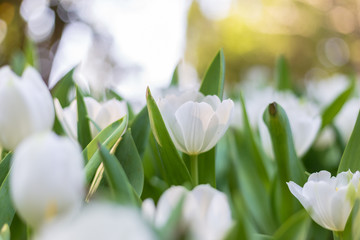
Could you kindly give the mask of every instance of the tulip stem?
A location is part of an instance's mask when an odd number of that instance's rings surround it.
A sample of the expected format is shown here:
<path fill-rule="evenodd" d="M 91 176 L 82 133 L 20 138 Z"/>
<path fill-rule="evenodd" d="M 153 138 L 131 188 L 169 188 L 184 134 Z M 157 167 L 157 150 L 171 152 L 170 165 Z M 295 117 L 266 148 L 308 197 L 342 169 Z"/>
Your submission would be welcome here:
<path fill-rule="evenodd" d="M 336 240 L 343 240 L 343 232 L 341 231 L 333 231 L 333 239 Z"/>
<path fill-rule="evenodd" d="M 198 155 L 190 155 L 191 169 L 191 173 L 194 186 L 197 186 L 198 184 Z"/>

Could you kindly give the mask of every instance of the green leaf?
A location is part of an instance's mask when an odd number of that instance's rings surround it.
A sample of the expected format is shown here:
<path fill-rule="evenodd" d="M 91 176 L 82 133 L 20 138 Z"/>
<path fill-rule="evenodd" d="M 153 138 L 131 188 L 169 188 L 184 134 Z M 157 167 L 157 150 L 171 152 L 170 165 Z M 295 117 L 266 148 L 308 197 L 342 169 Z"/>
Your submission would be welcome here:
<path fill-rule="evenodd" d="M 10 64 L 11 68 L 18 76 L 22 76 L 22 74 L 25 69 L 26 63 L 26 59 L 24 54 L 21 50 L 17 50 L 11 57 Z"/>
<path fill-rule="evenodd" d="M 234 176 L 237 185 L 236 190 L 240 192 L 239 196 L 242 197 L 244 206 L 243 208 L 247 217 L 248 215 L 247 221 L 252 223 L 256 228 L 256 232 L 260 232 L 266 234 L 272 234 L 277 228 L 277 222 L 274 217 L 270 202 L 270 195 L 264 184 L 259 177 L 253 160 L 247 146 L 247 138 L 239 132 L 233 131 L 234 132 L 229 132 L 225 135 L 227 142 L 230 160 L 229 177 Z M 233 200 L 238 201 L 239 197 Z"/>
<path fill-rule="evenodd" d="M 205 74 L 200 87 L 199 91 L 205 95 L 217 95 L 222 101 L 223 94 L 225 75 L 225 63 L 224 56 L 222 48 L 217 54 L 208 68 Z M 214 187 L 216 186 L 215 169 L 215 159 L 216 151 L 215 147 L 207 152 L 198 155 L 198 168 L 199 184 L 209 184 Z"/>
<path fill-rule="evenodd" d="M 150 132 L 150 122 L 147 107 L 145 106 L 136 116 L 133 120 L 130 126 L 132 130 L 131 133 L 139 154 L 141 158 L 143 157 L 146 147 L 148 143 L 148 140 Z"/>
<path fill-rule="evenodd" d="M 304 210 L 300 210 L 300 211 L 291 216 L 275 233 L 274 235 L 274 239 L 279 240 L 286 240 L 290 239 L 295 240 L 306 240 L 309 230 L 311 222 L 307 212 Z"/>
<path fill-rule="evenodd" d="M 291 89 L 290 71 L 289 70 L 288 64 L 284 56 L 282 55 L 280 55 L 277 59 L 276 64 L 275 77 L 276 85 L 278 90 L 286 90 Z"/>
<path fill-rule="evenodd" d="M 240 93 L 241 110 L 242 110 L 244 130 L 245 138 L 249 140 L 247 142 L 246 140 L 247 147 L 250 151 L 251 157 L 253 160 L 256 167 L 257 174 L 263 182 L 265 186 L 269 186 L 270 180 L 269 175 L 267 171 L 264 162 L 268 159 L 264 159 L 264 153 L 261 152 L 259 146 L 258 146 L 249 121 L 244 99 L 242 93 Z"/>
<path fill-rule="evenodd" d="M 36 46 L 32 40 L 28 38 L 26 38 L 24 49 L 25 53 L 26 60 L 27 64 L 34 67 L 34 68 L 38 68 L 38 57 L 37 50 Z"/>
<path fill-rule="evenodd" d="M 351 235 L 353 240 L 360 240 L 360 228 L 357 226 L 360 226 L 360 201 L 358 198 L 355 202 L 352 212 L 352 233 Z M 346 231 L 346 228 L 345 229 Z"/>
<path fill-rule="evenodd" d="M 84 98 L 81 92 L 78 87 L 76 87 L 76 91 L 77 109 L 77 117 L 78 115 L 77 128 L 78 140 L 83 150 L 84 149 L 85 149 L 87 145 L 88 145 L 92 138 L 91 135 L 89 122 L 88 115 Z"/>
<path fill-rule="evenodd" d="M 171 185 L 181 185 L 187 182 L 191 182 L 191 178 L 189 172 L 179 154 L 173 143 L 167 130 L 163 119 L 156 103 L 152 96 L 149 88 L 147 88 L 147 94 L 146 94 L 148 113 L 149 113 L 150 125 L 154 136 L 158 144 L 158 149 L 165 175 L 166 181 Z"/>
<path fill-rule="evenodd" d="M 173 73 L 172 78 L 170 85 L 171 86 L 178 86 L 179 82 L 179 76 L 178 72 L 179 64 L 178 64 L 175 69 Z"/>
<path fill-rule="evenodd" d="M 114 122 L 101 131 L 88 145 L 83 151 L 84 158 L 87 163 L 85 167 L 86 179 L 89 184 L 95 174 L 95 173 L 101 162 L 101 160 L 97 146 L 98 143 L 100 143 L 106 147 L 107 149 L 111 149 L 123 134 L 126 128 L 127 124 L 127 120 L 126 116 Z"/>
<path fill-rule="evenodd" d="M 224 56 L 222 48 L 217 54 L 208 68 L 205 74 L 201 84 L 200 89 L 199 91 L 205 95 L 217 95 L 222 101 L 223 95 L 224 84 L 225 74 L 225 63 Z"/>
<path fill-rule="evenodd" d="M 1 185 L 8 174 L 9 170 L 10 170 L 10 166 L 11 162 L 12 153 L 8 153 L 0 163 L 0 185 Z"/>
<path fill-rule="evenodd" d="M 132 129 L 128 129 L 124 135 L 117 148 L 115 152 L 115 155 L 120 162 L 128 178 L 130 183 L 138 195 L 141 196 L 144 184 L 144 173 L 141 159 L 138 152 L 135 144 L 132 137 L 131 130 Z"/>
<path fill-rule="evenodd" d="M 305 173 L 305 169 L 301 162 L 297 157 L 294 144 L 291 130 L 289 122 L 286 114 L 283 108 L 278 104 L 274 102 L 270 104 L 263 114 L 264 121 L 268 128 L 270 135 L 276 162 L 278 167 L 278 172 L 280 181 L 285 182 L 290 181 L 294 181 L 301 185 L 305 183 L 306 179 Z"/>
<path fill-rule="evenodd" d="M 58 99 L 62 107 L 64 107 L 64 108 L 70 104 L 69 99 L 68 101 L 69 92 L 74 86 L 73 75 L 75 68 L 75 67 L 67 73 L 64 77 L 57 82 L 55 86 L 51 89 L 51 93 L 53 97 Z"/>
<path fill-rule="evenodd" d="M 125 172 L 123 168 L 115 156 L 111 155 L 107 149 L 103 146 L 99 144 L 99 150 L 101 158 L 103 162 L 106 175 L 110 186 L 115 196 L 116 200 L 120 202 L 120 203 L 132 205 L 137 205 L 137 201 L 134 196 L 133 189 L 130 184 Z"/>
<path fill-rule="evenodd" d="M 355 125 L 348 143 L 347 143 L 338 168 L 338 173 L 345 171 L 348 171 L 349 169 L 353 172 L 355 172 L 360 169 L 360 158 L 359 160 L 360 154 L 360 113 L 358 113 L 358 116 Z"/>
<path fill-rule="evenodd" d="M 274 182 L 274 187 L 278 192 L 275 194 L 277 198 L 275 201 L 275 211 L 278 215 L 280 222 L 284 222 L 292 213 L 299 208 L 299 204 L 295 200 L 288 189 L 286 182 L 293 181 L 300 185 L 304 184 L 306 180 L 305 172 L 305 168 L 297 157 L 296 154 L 289 122 L 286 113 L 280 105 L 274 102 L 270 104 L 263 114 L 264 121 L 268 128 L 270 134 L 277 167 L 277 181 Z"/>
<path fill-rule="evenodd" d="M 0 232 L 0 240 L 10 240 L 10 229 L 8 224 L 4 224 L 1 229 Z"/>
<path fill-rule="evenodd" d="M 348 88 L 343 91 L 333 102 L 326 107 L 322 113 L 322 127 L 320 128 L 323 128 L 332 122 L 333 120 L 341 109 L 348 99 L 352 94 L 355 88 L 355 83 L 356 81 L 354 76 L 352 76 L 351 81 Z"/>
<path fill-rule="evenodd" d="M 11 225 L 12 220 L 15 214 L 15 210 L 12 204 L 11 197 L 10 198 L 9 178 L 10 172 L 9 172 L 0 187 L 0 204 L 1 202 L 0 209 L 0 226 L 2 226 L 5 224 Z"/>

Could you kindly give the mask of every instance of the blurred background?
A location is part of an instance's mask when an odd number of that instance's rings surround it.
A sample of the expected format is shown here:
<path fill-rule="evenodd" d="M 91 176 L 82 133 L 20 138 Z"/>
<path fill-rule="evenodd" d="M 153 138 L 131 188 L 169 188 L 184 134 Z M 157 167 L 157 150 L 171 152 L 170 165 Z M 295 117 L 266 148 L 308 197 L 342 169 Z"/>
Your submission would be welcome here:
<path fill-rule="evenodd" d="M 104 87 L 114 87 L 126 98 L 133 101 L 144 101 L 145 87 L 159 88 L 167 86 L 176 65 L 180 63 L 179 68 L 181 83 L 196 85 L 208 65 L 219 49 L 223 48 L 226 61 L 226 81 L 227 89 L 245 79 L 272 79 L 276 59 L 281 53 L 287 58 L 291 71 L 292 79 L 301 85 L 304 79 L 324 78 L 335 72 L 347 73 L 359 70 L 360 56 L 360 14 L 360 1 L 355 0 L 164 0 L 19 0 L 0 0 L 0 65 L 12 64 L 16 66 L 22 57 L 36 59 L 29 62 L 39 69 L 44 79 L 51 87 L 70 70 L 76 67 L 74 77 L 78 84 L 82 84 L 95 94 Z"/>

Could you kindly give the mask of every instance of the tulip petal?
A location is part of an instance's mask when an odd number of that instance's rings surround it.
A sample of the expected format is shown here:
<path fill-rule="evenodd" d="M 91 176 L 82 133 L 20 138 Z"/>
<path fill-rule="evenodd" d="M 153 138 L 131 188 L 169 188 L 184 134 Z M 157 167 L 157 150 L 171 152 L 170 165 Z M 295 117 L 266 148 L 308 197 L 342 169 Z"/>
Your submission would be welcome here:
<path fill-rule="evenodd" d="M 176 111 L 175 116 L 181 127 L 184 136 L 186 149 L 188 154 L 196 154 L 200 152 L 204 141 L 205 133 L 207 127 L 209 123 L 210 119 L 214 112 L 210 105 L 205 103 L 188 102 L 184 104 Z"/>

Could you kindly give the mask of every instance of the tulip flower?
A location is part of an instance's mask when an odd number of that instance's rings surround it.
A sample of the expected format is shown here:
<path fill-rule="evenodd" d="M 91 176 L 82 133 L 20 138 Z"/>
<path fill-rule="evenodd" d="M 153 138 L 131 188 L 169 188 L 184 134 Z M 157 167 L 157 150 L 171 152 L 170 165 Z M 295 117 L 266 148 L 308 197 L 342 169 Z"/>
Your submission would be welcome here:
<path fill-rule="evenodd" d="M 318 108 L 309 102 L 303 101 L 297 98 L 296 96 L 289 92 L 283 93 L 275 93 L 272 97 L 264 107 L 262 113 L 263 113 L 268 104 L 275 101 L 283 107 L 287 115 L 289 122 L 292 134 L 296 152 L 299 157 L 303 156 L 311 146 L 315 139 L 321 126 L 321 118 L 320 113 Z M 259 124 L 259 130 L 263 147 L 265 151 L 272 159 L 274 155 L 272 146 L 271 139 L 269 132 L 262 118 L 262 114 L 258 118 Z"/>
<path fill-rule="evenodd" d="M 15 207 L 18 213 L 25 221 L 29 225 L 36 228 L 55 216 L 65 214 L 77 209 L 81 205 L 84 195 L 84 187 L 85 175 L 83 169 L 83 160 L 80 148 L 78 144 L 66 137 L 60 137 L 51 132 L 46 132 L 33 135 L 24 140 L 15 150 L 13 158 L 13 163 L 10 176 L 10 187 L 12 199 Z"/>
<path fill-rule="evenodd" d="M 78 215 L 63 219 L 59 219 L 49 224 L 44 226 L 35 238 L 35 240 L 97 240 L 101 239 L 108 240 L 116 240 L 120 239 L 125 240 L 153 240 L 157 239 L 154 233 L 142 218 L 137 209 L 123 206 L 101 203 L 92 203 L 85 207 Z"/>
<path fill-rule="evenodd" d="M 47 87 L 39 74 L 34 68 L 28 67 L 24 72 L 21 78 L 16 75 L 10 68 L 8 65 L 4 67 L 0 68 L 0 145 L 7 150 L 14 150 L 17 145 L 25 138 L 36 132 L 51 130 L 54 122 L 54 109 L 51 95 Z"/>
<path fill-rule="evenodd" d="M 326 171 L 321 171 L 310 175 L 303 188 L 291 181 L 287 183 L 291 192 L 300 202 L 310 215 L 314 221 L 324 228 L 334 231 L 343 231 L 345 227 L 348 218 L 353 207 L 359 183 L 360 173 L 358 170 L 354 174 L 349 171 L 340 173 L 335 177 L 331 177 L 330 173 Z"/>
<path fill-rule="evenodd" d="M 190 155 L 195 155 L 209 150 L 213 148 L 226 131 L 229 125 L 233 109 L 234 104 L 232 100 L 228 99 L 221 102 L 217 96 L 205 96 L 199 92 L 189 91 L 178 95 L 168 95 L 158 101 L 158 106 L 172 140 L 174 143 L 177 149 Z"/>
<path fill-rule="evenodd" d="M 165 191 L 160 198 L 156 208 L 152 199 L 146 199 L 142 205 L 143 213 L 147 219 L 154 223 L 155 227 L 163 227 L 166 223 L 174 210 L 178 205 L 181 199 L 184 199 L 183 202 L 181 218 L 178 229 L 180 233 L 189 230 L 193 239 L 214 240 L 219 239 L 223 239 L 233 224 L 229 204 L 225 194 L 213 188 L 209 185 L 200 185 L 189 191 L 181 186 L 174 186 Z"/>
<path fill-rule="evenodd" d="M 112 99 L 102 103 L 97 102 L 94 98 L 86 97 L 84 99 L 87 110 L 88 115 L 90 119 L 95 122 L 90 122 L 90 128 L 91 134 L 93 138 L 99 133 L 99 131 L 106 127 L 115 121 L 123 117 L 127 114 L 127 107 L 125 102 Z M 67 107 L 63 109 L 57 99 L 55 99 L 55 107 L 57 115 L 67 135 L 76 141 L 77 139 L 77 103 L 76 99 Z"/>

